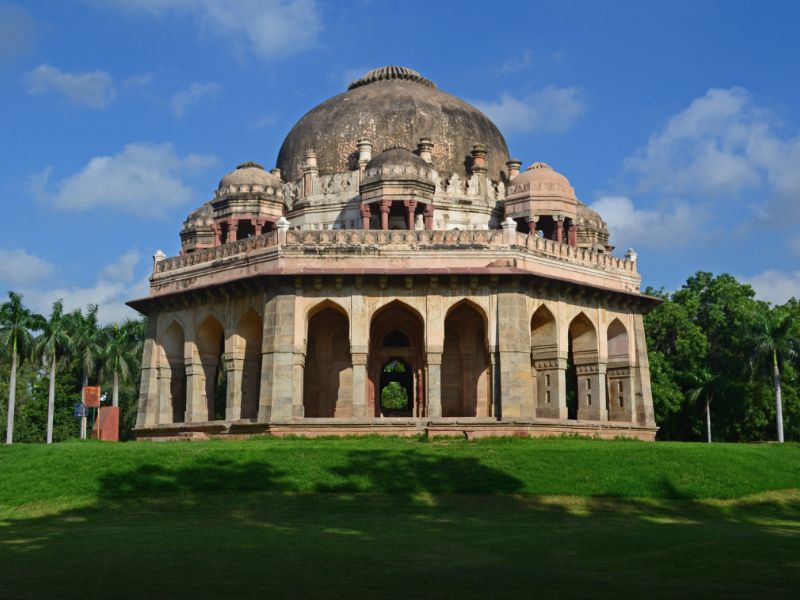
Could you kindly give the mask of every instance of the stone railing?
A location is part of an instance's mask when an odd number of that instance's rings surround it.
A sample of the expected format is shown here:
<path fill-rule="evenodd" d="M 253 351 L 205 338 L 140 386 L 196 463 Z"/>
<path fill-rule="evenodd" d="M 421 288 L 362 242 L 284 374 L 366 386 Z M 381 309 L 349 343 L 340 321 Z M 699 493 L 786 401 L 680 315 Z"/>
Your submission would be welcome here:
<path fill-rule="evenodd" d="M 339 246 L 400 246 L 413 249 L 481 249 L 521 249 L 535 255 L 555 258 L 583 265 L 636 273 L 636 259 L 622 258 L 564 244 L 511 230 L 429 230 L 413 231 L 353 230 L 301 230 L 275 231 L 188 254 L 158 261 L 155 266 L 156 273 L 163 273 L 185 267 L 214 261 L 264 248 L 276 247 Z"/>

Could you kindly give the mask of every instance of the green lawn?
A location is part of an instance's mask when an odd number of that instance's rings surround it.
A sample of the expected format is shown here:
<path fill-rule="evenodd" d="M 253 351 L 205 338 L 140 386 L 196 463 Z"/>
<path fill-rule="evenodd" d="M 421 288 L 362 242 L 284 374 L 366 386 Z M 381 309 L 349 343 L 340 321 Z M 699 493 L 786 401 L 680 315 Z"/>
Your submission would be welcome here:
<path fill-rule="evenodd" d="M 68 443 L 52 446 L 0 447 L 0 598 L 330 598 L 385 597 L 393 598 L 660 597 L 797 598 L 800 587 L 800 445 L 653 444 L 569 439 L 458 441 L 353 438 L 340 440 L 267 439 L 159 444 Z"/>

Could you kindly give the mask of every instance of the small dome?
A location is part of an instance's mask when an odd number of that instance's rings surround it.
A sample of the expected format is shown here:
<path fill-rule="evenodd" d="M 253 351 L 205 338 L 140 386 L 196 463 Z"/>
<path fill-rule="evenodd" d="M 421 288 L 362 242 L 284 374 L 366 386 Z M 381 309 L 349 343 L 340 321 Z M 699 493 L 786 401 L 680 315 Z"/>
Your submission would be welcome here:
<path fill-rule="evenodd" d="M 577 216 L 579 221 L 592 224 L 598 227 L 605 229 L 606 225 L 600 214 L 595 211 L 582 202 L 578 201 L 577 210 Z"/>
<path fill-rule="evenodd" d="M 223 177 L 218 186 L 220 190 L 232 187 L 247 186 L 260 186 L 264 188 L 270 187 L 279 189 L 282 185 L 279 178 L 267 172 L 261 164 L 250 161 L 238 165 L 236 169 Z"/>
<path fill-rule="evenodd" d="M 552 195 L 565 197 L 577 201 L 576 195 L 568 179 L 544 162 L 535 162 L 527 170 L 514 178 L 511 182 L 509 190 L 509 195 L 529 189 L 533 195 Z"/>

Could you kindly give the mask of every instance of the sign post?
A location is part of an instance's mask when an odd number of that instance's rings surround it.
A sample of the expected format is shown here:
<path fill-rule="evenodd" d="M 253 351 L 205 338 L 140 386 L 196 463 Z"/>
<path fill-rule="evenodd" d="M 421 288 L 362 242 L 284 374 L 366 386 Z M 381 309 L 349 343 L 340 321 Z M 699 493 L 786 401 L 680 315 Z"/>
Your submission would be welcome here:
<path fill-rule="evenodd" d="M 84 386 L 82 391 L 84 408 L 100 408 L 100 390 L 99 386 Z M 81 427 L 81 439 L 86 439 L 87 435 L 87 419 L 88 411 L 85 412 L 82 418 Z"/>

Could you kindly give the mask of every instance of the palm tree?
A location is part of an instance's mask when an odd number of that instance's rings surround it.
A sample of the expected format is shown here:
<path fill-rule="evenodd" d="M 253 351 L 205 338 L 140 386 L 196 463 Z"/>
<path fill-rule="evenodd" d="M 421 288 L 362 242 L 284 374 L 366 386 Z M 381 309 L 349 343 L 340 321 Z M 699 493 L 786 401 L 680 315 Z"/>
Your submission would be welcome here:
<path fill-rule="evenodd" d="M 779 444 L 784 442 L 781 389 L 781 369 L 787 361 L 796 361 L 800 355 L 800 339 L 792 335 L 794 323 L 789 312 L 780 312 L 774 310 L 760 319 L 751 337 L 754 349 L 751 361 L 751 369 L 755 368 L 758 364 L 770 366 L 774 388 L 776 407 L 777 435 Z"/>
<path fill-rule="evenodd" d="M 696 386 L 688 390 L 688 398 L 690 402 L 697 402 L 702 394 L 705 400 L 706 429 L 707 435 L 707 443 L 712 443 L 711 432 L 711 424 L 710 407 L 715 395 L 723 385 L 723 376 L 719 374 L 713 375 L 707 369 L 703 369 L 699 375 L 692 375 L 690 376 Z"/>
<path fill-rule="evenodd" d="M 119 383 L 128 381 L 138 362 L 138 341 L 136 337 L 137 322 L 128 319 L 121 327 L 116 323 L 109 326 L 104 329 L 105 344 L 101 356 L 102 361 L 101 374 L 105 377 L 111 376 L 113 380 L 112 395 L 112 406 L 118 406 Z"/>
<path fill-rule="evenodd" d="M 48 407 L 47 434 L 46 440 L 48 444 L 52 443 L 55 394 L 55 381 L 57 365 L 60 358 L 70 350 L 72 341 L 70 335 L 70 320 L 63 313 L 63 304 L 61 299 L 54 302 L 50 318 L 44 322 L 41 333 L 37 338 L 35 344 L 37 354 L 45 365 L 49 367 L 49 384 Z"/>
<path fill-rule="evenodd" d="M 68 315 L 69 327 L 71 334 L 73 351 L 80 356 L 80 361 L 82 373 L 82 388 L 89 384 L 89 379 L 96 371 L 98 361 L 103 350 L 103 332 L 98 323 L 98 305 L 89 303 L 85 315 L 80 308 L 74 310 Z"/>
<path fill-rule="evenodd" d="M 31 332 L 41 329 L 44 320 L 41 315 L 33 313 L 22 304 L 22 296 L 12 291 L 9 295 L 9 300 L 0 307 L 0 343 L 11 355 L 11 369 L 9 385 L 6 444 L 11 444 L 13 440 L 13 434 L 16 386 L 17 367 L 30 355 L 33 344 L 33 338 Z"/>

